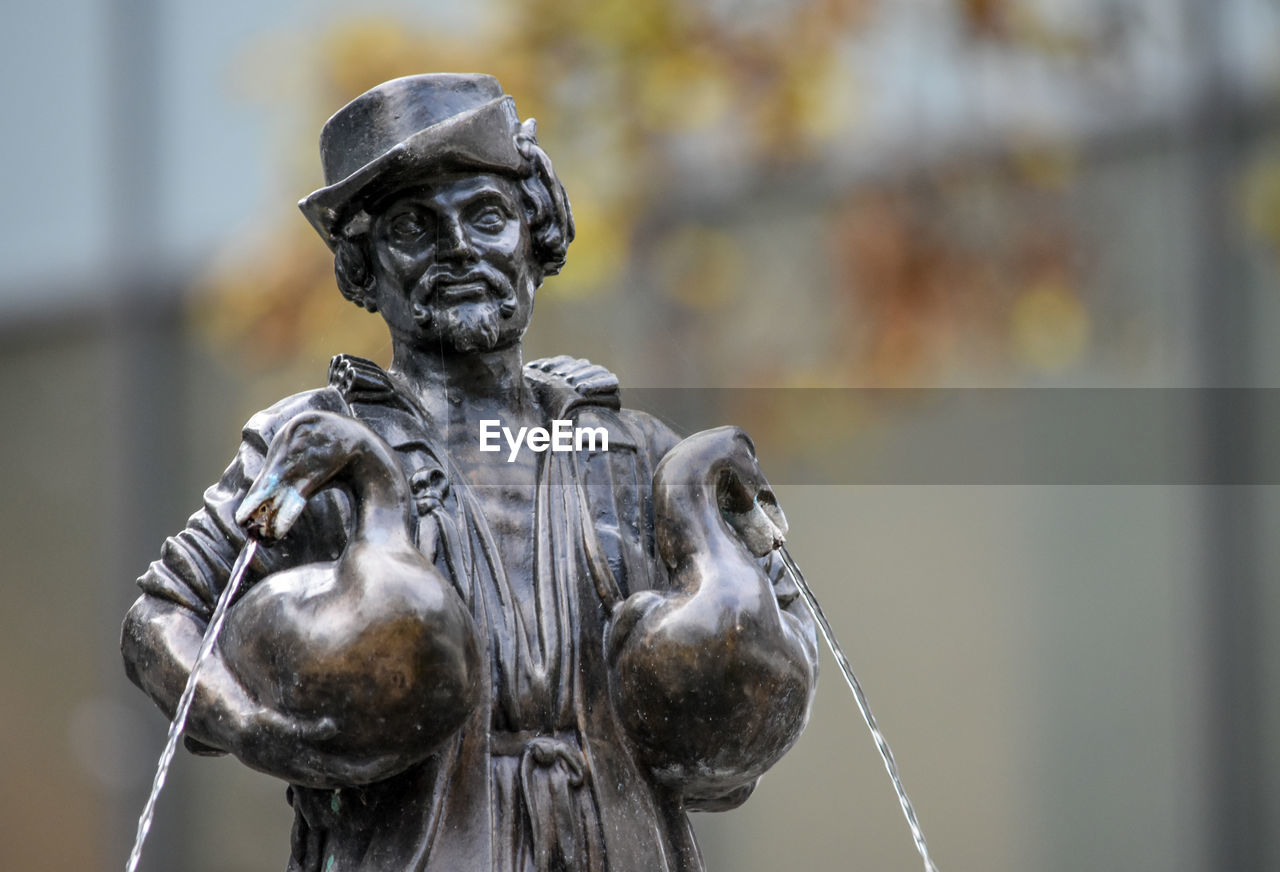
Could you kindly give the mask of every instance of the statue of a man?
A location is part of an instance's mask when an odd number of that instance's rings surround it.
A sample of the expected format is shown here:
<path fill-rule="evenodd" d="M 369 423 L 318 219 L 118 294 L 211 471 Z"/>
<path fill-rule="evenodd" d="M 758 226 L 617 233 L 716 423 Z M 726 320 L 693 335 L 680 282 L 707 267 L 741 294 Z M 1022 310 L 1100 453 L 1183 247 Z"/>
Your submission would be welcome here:
<path fill-rule="evenodd" d="M 326 185 L 299 204 L 335 255 L 336 280 L 344 296 L 386 320 L 394 351 L 390 370 L 347 355 L 334 358 L 328 387 L 287 398 L 249 420 L 236 458 L 195 515 L 139 580 L 143 593 L 126 617 L 122 646 L 129 676 L 171 715 L 231 566 L 250 534 L 263 541 L 219 645 L 201 670 L 186 743 L 196 753 L 228 753 L 287 782 L 295 819 L 289 870 L 323 872 L 354 870 L 672 872 L 702 869 L 686 811 L 731 809 L 746 799 L 761 774 L 795 742 L 806 720 L 818 669 L 814 629 L 773 554 L 785 525 L 743 433 L 727 428 L 681 440 L 654 418 L 620 407 L 617 379 L 604 368 L 568 357 L 523 363 L 522 342 L 539 284 L 562 267 L 574 231 L 569 203 L 549 160 L 494 78 L 476 75 L 423 75 L 382 83 L 337 112 L 320 134 Z M 416 620 L 357 643 L 342 635 L 398 604 L 372 599 L 387 564 L 408 565 L 419 557 Z M 417 714 L 402 723 L 365 690 L 391 678 Z M 388 666 L 404 645 L 430 648 L 426 667 L 398 672 Z M 336 486 L 322 487 L 324 455 L 351 459 Z M 390 559 L 396 542 L 410 542 L 412 555 Z M 338 430 L 352 430 L 361 448 L 345 447 Z M 345 584 L 340 610 L 324 598 Z"/>

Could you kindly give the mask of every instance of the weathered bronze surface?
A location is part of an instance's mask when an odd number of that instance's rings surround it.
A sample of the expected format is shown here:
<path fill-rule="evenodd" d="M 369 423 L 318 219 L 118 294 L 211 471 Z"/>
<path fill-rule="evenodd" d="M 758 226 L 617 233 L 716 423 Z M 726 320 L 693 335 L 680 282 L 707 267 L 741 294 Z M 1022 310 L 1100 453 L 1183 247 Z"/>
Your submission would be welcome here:
<path fill-rule="evenodd" d="M 262 543 L 213 653 L 200 671 L 186 742 L 197 753 L 228 754 L 287 782 L 295 817 L 289 870 L 315 872 L 358 870 L 686 872 L 703 868 L 685 812 L 733 808 L 747 798 L 761 774 L 795 742 L 806 721 L 818 669 L 815 630 L 775 552 L 787 527 L 746 435 L 735 427 L 706 431 L 682 441 L 656 418 L 621 407 L 617 378 L 600 366 L 566 356 L 524 364 L 521 346 L 538 285 L 561 268 L 574 230 L 568 200 L 534 132 L 491 76 L 434 74 L 385 82 L 338 111 L 320 135 L 326 186 L 303 200 L 300 207 L 333 251 L 338 287 L 347 298 L 384 318 L 393 340 L 391 368 L 348 356 L 334 358 L 326 387 L 287 398 L 248 421 L 238 454 L 199 510 L 140 579 L 143 593 L 125 619 L 122 647 L 129 676 L 171 716 L 235 558 L 250 535 Z M 481 429 L 494 420 L 511 432 L 564 425 L 592 435 L 567 450 L 487 450 Z"/>

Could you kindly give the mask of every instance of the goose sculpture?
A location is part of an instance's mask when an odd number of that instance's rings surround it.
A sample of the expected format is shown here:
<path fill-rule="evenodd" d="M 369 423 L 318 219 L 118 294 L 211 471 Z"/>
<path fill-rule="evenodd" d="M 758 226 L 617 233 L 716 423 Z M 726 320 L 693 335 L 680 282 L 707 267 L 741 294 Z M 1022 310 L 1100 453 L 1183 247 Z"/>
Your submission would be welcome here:
<path fill-rule="evenodd" d="M 653 493 L 656 550 L 668 569 L 671 583 L 667 590 L 635 593 L 617 608 L 609 644 L 616 667 L 615 696 L 618 712 L 660 776 L 685 786 L 688 795 L 714 793 L 726 772 L 742 773 L 742 760 L 754 761 L 748 775 L 761 773 L 791 746 L 807 718 L 817 643 L 806 623 L 782 609 L 759 560 L 784 542 L 787 522 L 757 462 L 752 440 L 738 427 L 723 427 L 694 434 L 670 450 L 655 470 Z M 795 730 L 779 730 L 770 724 L 796 724 Z M 763 721 L 754 713 L 770 712 Z"/>
<path fill-rule="evenodd" d="M 480 662 L 473 619 L 452 585 L 414 545 L 411 491 L 392 448 L 366 425 L 350 417 L 322 411 L 295 416 L 273 439 L 261 470 L 237 511 L 236 521 L 265 543 L 282 540 L 314 494 L 328 487 L 342 488 L 349 496 L 353 521 L 343 553 L 335 561 L 306 564 L 268 574 L 231 607 L 219 644 L 222 659 L 259 703 L 301 720 L 331 719 L 336 729 L 325 750 L 349 758 L 397 756 L 405 768 L 430 754 L 463 723 L 478 697 Z"/>

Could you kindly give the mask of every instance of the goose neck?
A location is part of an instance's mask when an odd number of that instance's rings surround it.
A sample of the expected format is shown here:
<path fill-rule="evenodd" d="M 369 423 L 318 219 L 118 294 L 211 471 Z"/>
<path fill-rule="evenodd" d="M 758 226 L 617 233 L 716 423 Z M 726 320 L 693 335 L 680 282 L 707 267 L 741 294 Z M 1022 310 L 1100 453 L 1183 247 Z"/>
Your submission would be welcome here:
<path fill-rule="evenodd" d="M 410 542 L 409 531 L 411 520 L 411 495 L 404 476 L 395 457 L 381 446 L 365 440 L 360 440 L 351 446 L 350 459 L 335 478 L 344 486 L 353 499 L 354 524 L 353 537 L 355 541 L 390 543 Z"/>
<path fill-rule="evenodd" d="M 688 475 L 676 474 L 655 497 L 655 520 L 659 526 L 665 527 L 678 563 L 699 555 L 719 552 L 716 546 L 726 531 L 717 496 L 717 483 L 724 464 L 718 462 L 696 474 L 691 468 Z"/>

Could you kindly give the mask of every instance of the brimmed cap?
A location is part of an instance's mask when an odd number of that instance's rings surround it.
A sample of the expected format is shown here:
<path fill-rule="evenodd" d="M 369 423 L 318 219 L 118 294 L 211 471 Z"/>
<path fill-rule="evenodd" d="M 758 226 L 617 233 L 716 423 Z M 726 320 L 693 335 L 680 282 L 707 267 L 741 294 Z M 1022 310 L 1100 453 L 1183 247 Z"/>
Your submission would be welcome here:
<path fill-rule="evenodd" d="M 341 226 L 372 198 L 434 171 L 467 168 L 510 173 L 522 173 L 527 163 L 517 150 L 515 138 L 520 126 L 513 99 L 505 94 L 495 77 L 475 74 L 432 74 L 399 78 L 374 87 L 342 108 L 325 123 L 320 136 L 321 159 L 326 185 L 299 202 L 300 209 L 332 249 Z"/>

